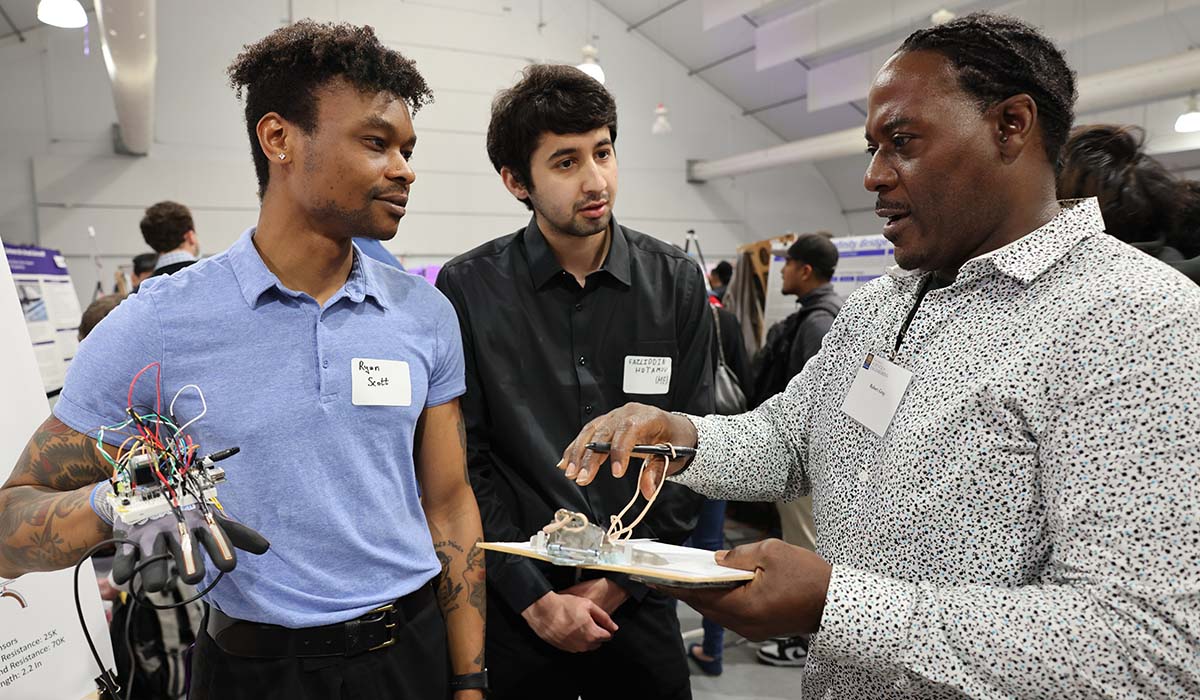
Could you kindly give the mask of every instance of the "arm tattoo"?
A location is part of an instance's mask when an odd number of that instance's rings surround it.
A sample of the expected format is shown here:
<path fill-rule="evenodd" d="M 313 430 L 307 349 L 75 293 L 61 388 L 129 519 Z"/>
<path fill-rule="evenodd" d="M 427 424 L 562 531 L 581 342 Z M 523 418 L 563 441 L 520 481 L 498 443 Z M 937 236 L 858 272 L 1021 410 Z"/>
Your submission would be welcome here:
<path fill-rule="evenodd" d="M 41 425 L 31 438 L 12 473 L 9 483 L 18 483 L 42 485 L 58 491 L 66 491 L 97 483 L 111 475 L 111 469 L 97 451 L 94 439 L 73 430 L 56 419 L 51 417 Z"/>
<path fill-rule="evenodd" d="M 457 427 L 460 444 L 463 456 L 464 478 L 469 484 L 469 472 L 467 466 L 467 436 L 464 417 L 460 413 L 457 420 Z"/>
<path fill-rule="evenodd" d="M 7 570 L 33 571 L 58 569 L 74 564 L 89 546 L 109 535 L 107 526 L 91 514 L 88 487 L 108 477 L 111 470 L 99 454 L 92 439 L 73 430 L 51 417 L 35 432 L 18 461 L 8 481 L 0 491 L 0 560 Z"/>
<path fill-rule="evenodd" d="M 463 574 L 464 582 L 467 588 L 469 605 L 479 613 L 480 617 L 486 620 L 485 551 L 476 545 L 483 540 L 479 539 L 467 554 L 466 567 Z"/>
<path fill-rule="evenodd" d="M 462 584 L 454 582 L 450 572 L 452 560 L 458 556 L 462 555 L 463 549 L 456 542 L 449 540 L 442 540 L 434 543 L 435 551 L 441 566 L 441 571 L 437 577 L 436 589 L 438 602 L 445 617 L 459 608 L 458 599 L 463 589 Z"/>

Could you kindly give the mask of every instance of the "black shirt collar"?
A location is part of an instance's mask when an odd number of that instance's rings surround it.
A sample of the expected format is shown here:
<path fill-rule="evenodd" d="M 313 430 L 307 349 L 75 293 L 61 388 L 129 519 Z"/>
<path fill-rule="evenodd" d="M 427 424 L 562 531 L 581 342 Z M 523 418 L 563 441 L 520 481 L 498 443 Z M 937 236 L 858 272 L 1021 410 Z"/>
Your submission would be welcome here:
<path fill-rule="evenodd" d="M 550 280 L 562 273 L 563 269 L 545 239 L 536 222 L 536 216 L 532 216 L 530 221 L 523 235 L 523 239 L 534 289 L 540 289 Z M 599 271 L 607 273 L 627 287 L 631 285 L 630 259 L 629 244 L 624 230 L 613 217 L 611 221 L 612 238 L 606 258 Z"/>

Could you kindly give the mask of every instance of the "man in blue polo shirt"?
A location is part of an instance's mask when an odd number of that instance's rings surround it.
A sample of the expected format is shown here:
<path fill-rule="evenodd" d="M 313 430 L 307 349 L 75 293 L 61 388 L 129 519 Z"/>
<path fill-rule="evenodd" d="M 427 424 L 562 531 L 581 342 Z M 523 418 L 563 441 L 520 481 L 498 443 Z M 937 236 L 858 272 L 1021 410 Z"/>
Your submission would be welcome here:
<path fill-rule="evenodd" d="M 272 547 L 261 556 L 244 556 L 207 596 L 211 607 L 194 659 L 191 698 L 443 697 L 454 687 L 456 700 L 482 696 L 484 575 L 479 514 L 465 471 L 465 436 L 458 399 L 465 389 L 461 342 L 454 308 L 429 284 L 364 256 L 350 241 L 357 234 L 385 240 L 394 235 L 415 176 L 407 162 L 416 142 L 410 117 L 430 96 L 412 62 L 381 45 L 370 28 L 299 22 L 247 47 L 230 68 L 231 80 L 244 100 L 262 202 L 259 221 L 228 250 L 168 277 L 155 278 L 113 312 L 80 348 L 53 416 L 36 432 L 0 496 L 0 578 L 69 566 L 89 547 L 111 535 L 102 506 L 88 507 L 93 490 L 103 492 L 109 472 L 93 446 L 96 427 L 121 421 L 130 380 L 142 367 L 159 362 L 164 403 L 189 383 L 203 390 L 207 413 L 197 391 L 182 392 L 173 410 L 182 420 L 204 415 L 187 430 L 207 452 L 237 445 L 242 452 L 224 463 L 229 479 L 218 494 L 230 515 L 267 537 Z M 155 406 L 155 381 L 135 385 L 132 403 Z M 372 611 L 395 601 L 387 614 Z M 385 626 L 383 644 L 373 635 Z"/>

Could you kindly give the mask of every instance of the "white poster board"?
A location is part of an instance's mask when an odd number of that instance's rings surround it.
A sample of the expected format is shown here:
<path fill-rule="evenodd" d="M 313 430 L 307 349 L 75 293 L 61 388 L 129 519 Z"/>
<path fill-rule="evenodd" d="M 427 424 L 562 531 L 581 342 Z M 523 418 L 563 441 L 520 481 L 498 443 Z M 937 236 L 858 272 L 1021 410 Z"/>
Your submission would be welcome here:
<path fill-rule="evenodd" d="M 855 290 L 870 281 L 885 274 L 887 269 L 895 265 L 894 246 L 881 235 L 834 238 L 833 242 L 839 252 L 839 262 L 832 282 L 836 292 L 845 299 Z"/>
<path fill-rule="evenodd" d="M 81 316 L 79 302 L 63 256 L 57 250 L 28 246 L 4 244 L 3 248 L 16 288 L 19 302 L 43 382 L 45 393 L 61 389 L 66 370 L 78 346 L 77 334 Z"/>
<path fill-rule="evenodd" d="M 0 580 L 0 700 L 71 700 L 90 696 L 95 689 L 94 679 L 99 673 L 84 638 L 74 606 L 72 570 L 28 575 L 10 581 Z M 0 396 L 0 482 L 6 481 L 30 436 L 50 411 L 15 285 L 7 262 L 0 260 L 0 387 L 5 388 Z M 107 626 L 91 562 L 84 563 L 80 573 L 81 602 L 88 628 L 105 664 L 111 667 L 113 659 Z"/>

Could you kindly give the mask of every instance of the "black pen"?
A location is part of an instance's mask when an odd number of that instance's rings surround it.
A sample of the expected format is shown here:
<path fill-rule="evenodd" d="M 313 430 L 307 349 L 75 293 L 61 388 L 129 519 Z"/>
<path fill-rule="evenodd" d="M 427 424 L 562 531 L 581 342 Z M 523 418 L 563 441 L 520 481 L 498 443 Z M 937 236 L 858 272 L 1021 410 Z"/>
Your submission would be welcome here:
<path fill-rule="evenodd" d="M 630 453 L 635 454 L 643 454 L 668 457 L 676 457 L 678 458 L 695 456 L 696 452 L 695 448 L 683 447 L 674 447 L 674 454 L 672 454 L 672 448 L 664 445 L 635 445 Z M 611 449 L 611 444 L 607 442 L 589 442 L 584 446 L 589 450 L 599 453 L 608 453 Z"/>

